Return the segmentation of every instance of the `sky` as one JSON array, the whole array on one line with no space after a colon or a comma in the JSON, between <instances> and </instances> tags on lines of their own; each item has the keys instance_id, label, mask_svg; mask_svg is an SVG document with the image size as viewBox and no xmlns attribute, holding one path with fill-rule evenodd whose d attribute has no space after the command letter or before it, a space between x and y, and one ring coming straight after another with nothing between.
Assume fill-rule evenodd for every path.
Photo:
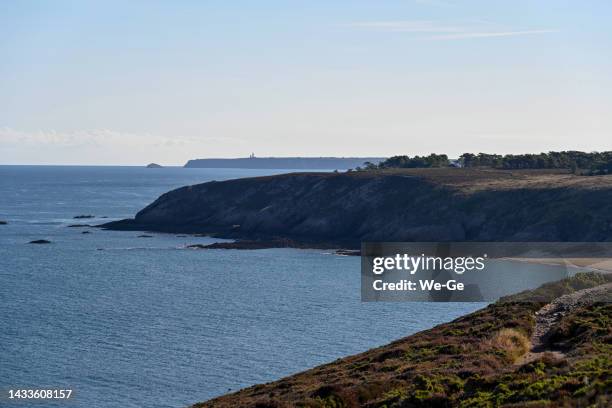
<instances>
[{"instance_id":1,"label":"sky","mask_svg":"<svg viewBox=\"0 0 612 408\"><path fill-rule=\"evenodd\" d=\"M193 158L264 156L380 156L446 153L455 158L464 152L519 153L559 150L612 151L612 1L517 0L507 1L413 0L326 1L62 1L0 0L0 164L70 164L141 165L151 162L178 166Z\"/></svg>"}]
</instances>

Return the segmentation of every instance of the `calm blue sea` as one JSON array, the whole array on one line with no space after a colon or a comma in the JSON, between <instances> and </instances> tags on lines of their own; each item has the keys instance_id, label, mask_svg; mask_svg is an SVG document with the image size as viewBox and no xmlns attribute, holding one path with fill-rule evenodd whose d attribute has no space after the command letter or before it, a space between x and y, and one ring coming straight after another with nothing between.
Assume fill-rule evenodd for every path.
<instances>
[{"instance_id":1,"label":"calm blue sea","mask_svg":"<svg viewBox=\"0 0 612 408\"><path fill-rule=\"evenodd\" d=\"M201 182L284 172L267 170L106 167L0 166L0 219L10 223L0 226L0 388L5 396L8 388L72 388L75 394L70 407L181 407L256 383L267 382L351 354L357 353L474 311L485 304L453 303L360 303L360 258L336 256L321 250L274 249L253 251L183 249L188 244L214 242L208 238L154 233L152 238L139 238L140 232L118 232L87 228L67 228L70 223L96 223L128 217L170 189ZM51 245L27 244L34 239L50 239ZM96 219L74 220L74 215L93 214ZM30 402L15 406L57 406L47 402L38 404ZM0 401L0 406L11 406L7 399Z\"/></svg>"}]
</instances>

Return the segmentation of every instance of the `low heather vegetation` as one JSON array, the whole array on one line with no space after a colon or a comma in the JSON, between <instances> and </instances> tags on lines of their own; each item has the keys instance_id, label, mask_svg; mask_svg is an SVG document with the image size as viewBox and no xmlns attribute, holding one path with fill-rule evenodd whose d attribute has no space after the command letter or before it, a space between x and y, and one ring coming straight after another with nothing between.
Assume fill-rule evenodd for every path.
<instances>
[{"instance_id":1,"label":"low heather vegetation","mask_svg":"<svg viewBox=\"0 0 612 408\"><path fill-rule=\"evenodd\" d=\"M272 408L295 407L327 408L352 407L388 408L395 407L565 407L610 406L612 385L612 305L608 303L594 303L580 306L563 316L553 329L547 348L562 352L556 354L544 352L535 359L523 362L521 358L530 349L529 339L535 328L535 312L552 299L612 281L612 276L589 273L542 286L538 289L505 298L481 310L448 323L358 355L348 357L272 383L257 385L229 395L196 405L196 407L249 407Z\"/></svg>"}]
</instances>

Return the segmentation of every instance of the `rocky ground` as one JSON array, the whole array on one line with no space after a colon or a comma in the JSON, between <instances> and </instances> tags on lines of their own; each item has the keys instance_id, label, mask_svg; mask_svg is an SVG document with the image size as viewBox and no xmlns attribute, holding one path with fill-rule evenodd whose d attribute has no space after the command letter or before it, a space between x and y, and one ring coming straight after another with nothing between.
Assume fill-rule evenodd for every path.
<instances>
[{"instance_id":1,"label":"rocky ground","mask_svg":"<svg viewBox=\"0 0 612 408\"><path fill-rule=\"evenodd\" d=\"M545 353L549 353L556 358L564 358L565 354L560 350L556 350L551 348L549 340L554 328L558 326L562 319L581 307L587 307L597 302L603 302L608 303L612 302L612 284L605 284L596 287L584 289L560 297L547 304L535 313L535 325L530 339L531 345L530 351L523 356L517 363L519 365L528 363L543 357Z\"/></svg>"}]
</instances>

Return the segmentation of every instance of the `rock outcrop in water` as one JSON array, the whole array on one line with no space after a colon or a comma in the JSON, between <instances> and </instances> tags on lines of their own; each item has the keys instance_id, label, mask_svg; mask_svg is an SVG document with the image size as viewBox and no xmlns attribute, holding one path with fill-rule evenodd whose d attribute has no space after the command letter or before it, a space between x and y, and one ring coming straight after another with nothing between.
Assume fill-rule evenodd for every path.
<instances>
[{"instance_id":1,"label":"rock outcrop in water","mask_svg":"<svg viewBox=\"0 0 612 408\"><path fill-rule=\"evenodd\" d=\"M51 242L51 241L43 239L39 239L37 240L33 240L28 243L30 244L50 244Z\"/></svg>"},{"instance_id":2,"label":"rock outcrop in water","mask_svg":"<svg viewBox=\"0 0 612 408\"><path fill-rule=\"evenodd\" d=\"M228 238L269 239L285 238L314 244L338 243L348 247L356 247L364 241L612 241L612 176L584 177L549 171L511 171L464 169L412 169L407 170L337 173L298 173L212 182L180 188L167 193L142 210L132 219L104 224L109 229L140 230L211 234Z\"/></svg>"}]
</instances>

